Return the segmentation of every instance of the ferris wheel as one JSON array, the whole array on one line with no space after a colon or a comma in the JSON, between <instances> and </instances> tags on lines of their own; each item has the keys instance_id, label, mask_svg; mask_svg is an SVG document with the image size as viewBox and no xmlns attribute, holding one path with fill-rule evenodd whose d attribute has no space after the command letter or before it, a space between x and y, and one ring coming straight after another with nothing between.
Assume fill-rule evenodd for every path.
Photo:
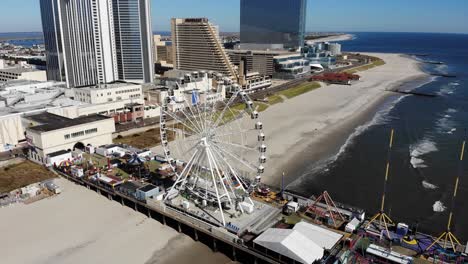
<instances>
[{"instance_id":1,"label":"ferris wheel","mask_svg":"<svg viewBox=\"0 0 468 264\"><path fill-rule=\"evenodd\" d=\"M178 100L173 96L175 91L170 89L161 106L160 125L161 142L167 160L175 175L175 181L165 196L165 202L180 194L190 199L199 207L210 207L220 212L219 222L226 226L225 212L235 212L242 213L255 207L249 195L260 182L265 169L266 155L265 135L263 131L263 124L259 119L259 114L254 104L247 94L239 89L235 90L230 98L226 100L210 100L219 96L220 90L216 89L201 89L185 92L185 100ZM179 104L176 111L171 110L175 104Z\"/></svg>"}]
</instances>

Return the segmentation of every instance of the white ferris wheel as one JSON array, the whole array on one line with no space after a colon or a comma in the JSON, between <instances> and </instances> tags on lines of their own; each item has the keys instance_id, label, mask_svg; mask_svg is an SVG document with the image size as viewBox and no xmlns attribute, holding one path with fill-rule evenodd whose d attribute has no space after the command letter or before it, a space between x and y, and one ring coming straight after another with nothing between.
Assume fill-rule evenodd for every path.
<instances>
[{"instance_id":1,"label":"white ferris wheel","mask_svg":"<svg viewBox=\"0 0 468 264\"><path fill-rule=\"evenodd\" d=\"M259 114L249 96L243 91L237 89L228 100L214 100L210 102L209 98L215 98L220 91L213 89L195 90L185 93L186 97L192 99L182 101L176 111L171 111L169 105L176 104L173 90L168 90L168 96L161 102L160 129L162 146L167 160L175 175L175 181L165 196L166 203L180 194L190 200L199 207L210 207L217 210L220 216L219 223L226 227L225 213L236 213L243 214L247 210L255 207L249 195L260 182L265 169L266 154L265 136L263 132L263 124L259 120Z\"/></svg>"}]
</instances>

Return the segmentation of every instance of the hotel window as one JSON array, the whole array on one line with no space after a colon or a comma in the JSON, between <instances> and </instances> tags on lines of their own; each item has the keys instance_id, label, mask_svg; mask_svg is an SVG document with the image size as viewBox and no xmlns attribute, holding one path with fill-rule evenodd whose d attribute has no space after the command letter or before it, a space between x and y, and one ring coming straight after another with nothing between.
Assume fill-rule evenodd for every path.
<instances>
[{"instance_id":1,"label":"hotel window","mask_svg":"<svg viewBox=\"0 0 468 264\"><path fill-rule=\"evenodd\" d=\"M84 132L87 134L97 133L98 129L97 131L97 128L93 128L95 129L89 129Z\"/></svg>"}]
</instances>

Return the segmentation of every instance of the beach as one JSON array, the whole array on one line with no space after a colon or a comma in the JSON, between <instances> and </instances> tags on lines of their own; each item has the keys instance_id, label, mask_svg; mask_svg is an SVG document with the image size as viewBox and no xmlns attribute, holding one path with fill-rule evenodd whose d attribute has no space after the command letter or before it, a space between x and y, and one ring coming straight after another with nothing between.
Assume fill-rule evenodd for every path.
<instances>
[{"instance_id":1,"label":"beach","mask_svg":"<svg viewBox=\"0 0 468 264\"><path fill-rule=\"evenodd\" d=\"M350 86L344 85L324 85L320 88L288 100L280 104L275 104L260 114L267 139L266 143L268 147L268 159L265 172L262 180L265 184L276 187L281 187L281 174L285 173L284 181L285 186L302 176L295 173L295 168L307 164L314 164L329 158L336 154L349 136L360 126L371 119L379 105L383 102L386 97L395 94L385 90L402 85L406 82L429 77L420 68L418 62L408 57L396 54L365 53L383 59L387 64L360 72L361 80Z\"/></svg>"},{"instance_id":2,"label":"beach","mask_svg":"<svg viewBox=\"0 0 468 264\"><path fill-rule=\"evenodd\" d=\"M27 205L21 204L0 208L0 218L3 222L0 226L0 253L3 263L15 264L38 263L76 264L87 263L144 263L148 264L193 263L194 258L204 263L231 263L227 257L219 253L214 253L206 246L148 217L118 203L111 201L92 191L63 179L58 179L57 183L64 192L59 195Z\"/></svg>"}]
</instances>

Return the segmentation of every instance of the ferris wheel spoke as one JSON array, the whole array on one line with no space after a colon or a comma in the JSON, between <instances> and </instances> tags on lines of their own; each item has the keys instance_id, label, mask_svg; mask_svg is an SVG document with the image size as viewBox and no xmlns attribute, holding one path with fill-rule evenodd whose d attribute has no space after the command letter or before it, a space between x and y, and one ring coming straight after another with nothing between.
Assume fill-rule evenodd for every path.
<instances>
[{"instance_id":1,"label":"ferris wheel spoke","mask_svg":"<svg viewBox=\"0 0 468 264\"><path fill-rule=\"evenodd\" d=\"M194 128L196 128L198 132L201 132L202 130L198 123L197 124L196 120L192 120L192 118L190 118L190 114L188 114L183 110L185 109L181 109L180 112L185 116L186 120L188 120ZM192 110L190 111L193 113ZM193 114L191 115L193 116Z\"/></svg>"},{"instance_id":2,"label":"ferris wheel spoke","mask_svg":"<svg viewBox=\"0 0 468 264\"><path fill-rule=\"evenodd\" d=\"M189 105L188 101L184 99L184 103L190 111L191 115L192 113L193 120L197 123L199 128L200 128L200 132L204 131L204 127L203 126L202 121L199 116L197 119L197 115L198 117L200 113L199 113L198 108L196 109L194 109L194 105ZM194 110L197 110L195 113ZM196 113L197 111L198 113ZM196 107L196 104L195 105Z\"/></svg>"},{"instance_id":3,"label":"ferris wheel spoke","mask_svg":"<svg viewBox=\"0 0 468 264\"><path fill-rule=\"evenodd\" d=\"M221 152L226 154L232 158L240 162L247 167L252 170L256 171L257 169L257 167L249 162L240 157L236 154L230 152L226 150L225 149L218 146L213 146L217 149L221 151Z\"/></svg>"},{"instance_id":4,"label":"ferris wheel spoke","mask_svg":"<svg viewBox=\"0 0 468 264\"><path fill-rule=\"evenodd\" d=\"M170 127L166 127L166 131L167 130L178 133L184 134L184 135L188 134L190 136L195 136L196 134L191 133L187 131L182 130L182 129Z\"/></svg>"},{"instance_id":5,"label":"ferris wheel spoke","mask_svg":"<svg viewBox=\"0 0 468 264\"><path fill-rule=\"evenodd\" d=\"M214 125L215 128L218 127L220 120L222 120L223 117L226 111L229 106L230 105L234 102L238 95L238 92L236 92L228 101L221 112L219 116L218 116L216 121Z\"/></svg>"},{"instance_id":6,"label":"ferris wheel spoke","mask_svg":"<svg viewBox=\"0 0 468 264\"><path fill-rule=\"evenodd\" d=\"M245 150L256 151L256 149L252 147L245 146L243 145L230 142L227 142L215 140L213 142L221 144L226 145L232 146L237 148L241 148Z\"/></svg>"},{"instance_id":7,"label":"ferris wheel spoke","mask_svg":"<svg viewBox=\"0 0 468 264\"><path fill-rule=\"evenodd\" d=\"M247 193L247 191L244 186L247 186L245 182L239 177L235 171L229 163L223 154L218 151L219 150L213 149L214 151L221 159L228 168L231 173L236 180L240 184L240 188L246 193ZM243 211L242 208L241 210Z\"/></svg>"},{"instance_id":8,"label":"ferris wheel spoke","mask_svg":"<svg viewBox=\"0 0 468 264\"><path fill-rule=\"evenodd\" d=\"M244 129L246 130L242 130L234 132L223 134L216 135L216 134L211 137L213 138L218 138L228 136L242 134L244 134L248 132L254 131L256 129Z\"/></svg>"},{"instance_id":9,"label":"ferris wheel spoke","mask_svg":"<svg viewBox=\"0 0 468 264\"><path fill-rule=\"evenodd\" d=\"M185 121L179 117L175 114L171 113L167 111L163 111L163 112L171 117L179 123L190 129L193 133L197 134L199 133L198 129L194 128L187 124L187 122L183 122Z\"/></svg>"}]
</instances>

